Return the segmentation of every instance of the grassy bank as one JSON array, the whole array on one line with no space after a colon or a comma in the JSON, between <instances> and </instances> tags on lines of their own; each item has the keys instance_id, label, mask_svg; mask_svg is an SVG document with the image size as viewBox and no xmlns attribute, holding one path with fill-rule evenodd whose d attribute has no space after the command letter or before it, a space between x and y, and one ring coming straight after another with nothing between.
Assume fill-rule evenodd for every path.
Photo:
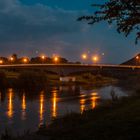
<instances>
[{"instance_id":1,"label":"grassy bank","mask_svg":"<svg viewBox=\"0 0 140 140\"><path fill-rule=\"evenodd\" d=\"M110 84L118 82L116 81L118 80L111 78L106 77L99 75L94 75L90 73L85 73L78 75L79 74L74 75L70 75L76 78L76 81L74 82L61 82L59 79L60 76L56 74L47 72L43 72L25 71L18 72L4 71L0 71L1 78L0 82L1 84L0 88L32 88L30 89L34 88L50 86L67 85L72 85L76 84L83 85L88 85L101 86Z\"/></svg>"},{"instance_id":2,"label":"grassy bank","mask_svg":"<svg viewBox=\"0 0 140 140\"><path fill-rule=\"evenodd\" d=\"M140 132L140 84L139 79L140 79L139 75L134 77L128 77L128 79L121 80L119 84L119 85L128 90L129 90L133 91L133 95L129 97L125 97L116 101L108 101L103 104L104 105L99 106L93 110L86 111L82 114L77 114L73 113L66 116L62 118L56 119L54 120L50 126L40 128L37 134L49 137L53 140L86 140L84 139L93 140L129 140L140 139L139 130Z\"/></svg>"},{"instance_id":3,"label":"grassy bank","mask_svg":"<svg viewBox=\"0 0 140 140\"><path fill-rule=\"evenodd\" d=\"M62 118L58 118L54 120L53 121L49 126L42 126L38 131L38 132L30 137L30 139L34 139L35 134L36 135L38 136L38 140L42 137L52 140L86 140L84 139L93 140L135 140L140 139L139 130L140 132L140 91L139 93L140 82L138 82L139 78L137 75L134 79L134 77L130 77L127 79L122 80L124 81L120 81L120 85L126 89L133 91L133 96L127 97L125 97L116 101L108 101L93 110L86 111L82 114L72 113ZM23 138L28 139L26 136Z\"/></svg>"},{"instance_id":4,"label":"grassy bank","mask_svg":"<svg viewBox=\"0 0 140 140\"><path fill-rule=\"evenodd\" d=\"M50 137L54 140L83 140L87 139L92 140L124 140L139 139L140 137L139 133L140 129L140 98L138 97L132 97L130 98L126 98L122 99L116 103L112 102L101 107L94 109L96 110L85 111L82 115L80 114L70 114L62 118L54 120L52 124L49 126L45 128L41 128L38 132L39 135L49 136Z\"/></svg>"},{"instance_id":5,"label":"grassy bank","mask_svg":"<svg viewBox=\"0 0 140 140\"><path fill-rule=\"evenodd\" d=\"M25 134L24 136L16 138L10 138L12 137L8 136L7 140L10 139L33 140L135 140L140 139L139 130L140 132L140 85L139 78L137 75L135 78L133 77L120 81L119 85L125 88L125 89L132 90L133 92L133 96L127 97L117 100L113 100L107 101L93 110L84 111L82 114L72 113L67 115L62 118L60 118L54 119L52 123L48 126L44 125L40 127L38 131L35 133L29 134ZM91 74L90 77L94 82L94 78L95 78L97 82L97 77L91 78ZM83 81L83 77L78 75L80 80L82 79ZM4 140L4 135L2 139L3 140ZM85 80L89 78L84 78Z\"/></svg>"},{"instance_id":6,"label":"grassy bank","mask_svg":"<svg viewBox=\"0 0 140 140\"><path fill-rule=\"evenodd\" d=\"M140 139L139 130L140 132L140 97L138 96L132 96L134 97L124 98L116 102L108 102L101 106L93 110L86 111L82 114L72 113L62 118L55 119L49 126L43 126L35 133L25 133L25 135L17 138L14 138L8 135L7 136L3 135L2 140L19 140L17 139L24 140L136 140Z\"/></svg>"}]
</instances>

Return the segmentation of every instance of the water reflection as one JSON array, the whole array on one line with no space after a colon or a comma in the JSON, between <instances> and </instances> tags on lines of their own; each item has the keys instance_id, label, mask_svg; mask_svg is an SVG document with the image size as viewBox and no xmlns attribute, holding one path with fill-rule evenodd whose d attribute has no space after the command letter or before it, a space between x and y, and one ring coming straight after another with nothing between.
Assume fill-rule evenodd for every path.
<instances>
[{"instance_id":1,"label":"water reflection","mask_svg":"<svg viewBox=\"0 0 140 140\"><path fill-rule=\"evenodd\" d=\"M57 96L58 90L55 88L52 92L53 96L52 97L52 116L53 118L57 117Z\"/></svg>"},{"instance_id":2,"label":"water reflection","mask_svg":"<svg viewBox=\"0 0 140 140\"><path fill-rule=\"evenodd\" d=\"M80 111L82 114L85 109L85 101L87 100L83 99L80 99Z\"/></svg>"},{"instance_id":3,"label":"water reflection","mask_svg":"<svg viewBox=\"0 0 140 140\"><path fill-rule=\"evenodd\" d=\"M88 96L84 94L83 93L80 97L80 111L82 114L85 110L90 109L94 109L96 106L97 100L100 98L97 93L92 93Z\"/></svg>"},{"instance_id":4,"label":"water reflection","mask_svg":"<svg viewBox=\"0 0 140 140\"><path fill-rule=\"evenodd\" d=\"M24 120L26 119L26 99L25 92L22 97L22 118L21 116L22 120Z\"/></svg>"},{"instance_id":5,"label":"water reflection","mask_svg":"<svg viewBox=\"0 0 140 140\"><path fill-rule=\"evenodd\" d=\"M14 111L13 113L13 91L14 90L10 89L8 91L8 102L7 111L7 115L9 119L12 119Z\"/></svg>"},{"instance_id":6,"label":"water reflection","mask_svg":"<svg viewBox=\"0 0 140 140\"><path fill-rule=\"evenodd\" d=\"M92 103L91 101L91 107L93 110L96 106L98 99L100 99L100 98L97 93L93 93L91 99Z\"/></svg>"},{"instance_id":7,"label":"water reflection","mask_svg":"<svg viewBox=\"0 0 140 140\"><path fill-rule=\"evenodd\" d=\"M40 102L39 115L40 121L40 125L42 125L44 120L44 92L42 91L40 95Z\"/></svg>"},{"instance_id":8,"label":"water reflection","mask_svg":"<svg viewBox=\"0 0 140 140\"><path fill-rule=\"evenodd\" d=\"M98 104L98 100L99 98L106 99L111 99L109 95L110 91L110 87L103 88L98 90L92 89L83 89L82 87L76 86L63 86L59 87L49 87L43 91L37 91L33 92L33 91L14 90L10 89L5 91L5 90L0 92L0 130L3 130L8 127L13 127L10 129L17 130L14 132L23 132L23 130L27 130L29 129L33 130L33 131L37 129L39 125L41 125L45 122L50 123L53 117L54 118L64 115L70 112L79 112L83 113L84 110L91 109L95 109ZM125 95L121 93L120 91L120 95ZM119 93L118 91L115 93ZM11 122L12 119L12 124Z\"/></svg>"}]
</instances>

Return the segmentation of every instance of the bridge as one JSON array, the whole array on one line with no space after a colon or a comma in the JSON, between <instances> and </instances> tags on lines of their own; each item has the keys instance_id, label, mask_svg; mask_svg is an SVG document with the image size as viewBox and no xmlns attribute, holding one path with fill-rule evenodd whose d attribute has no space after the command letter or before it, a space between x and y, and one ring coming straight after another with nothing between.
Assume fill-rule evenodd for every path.
<instances>
[{"instance_id":1,"label":"bridge","mask_svg":"<svg viewBox=\"0 0 140 140\"><path fill-rule=\"evenodd\" d=\"M140 66L122 65L112 65L96 64L92 65L94 64L12 64L10 65L0 65L0 69L4 69L10 71L21 71L30 70L39 72L43 71L44 72L51 72L56 73L60 75L67 75L76 73L91 72L94 74L102 74L108 76L124 76L140 74Z\"/></svg>"}]
</instances>

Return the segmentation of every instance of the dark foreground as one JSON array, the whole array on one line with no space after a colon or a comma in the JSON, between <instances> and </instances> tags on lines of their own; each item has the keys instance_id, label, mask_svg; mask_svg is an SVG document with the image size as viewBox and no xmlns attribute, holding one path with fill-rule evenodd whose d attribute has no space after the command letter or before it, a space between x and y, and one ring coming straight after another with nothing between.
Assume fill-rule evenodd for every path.
<instances>
[{"instance_id":1,"label":"dark foreground","mask_svg":"<svg viewBox=\"0 0 140 140\"><path fill-rule=\"evenodd\" d=\"M56 119L55 119L51 125L47 126L41 126L37 133L31 134L27 132L26 131L25 135L17 138L13 138L7 134L2 135L2 140L16 139L25 140L139 140L140 138L140 133L139 135L140 129L140 86L139 79L137 76L136 78L129 80L124 80L128 83L124 83L124 85L128 85L130 87L129 88L133 90L134 94L130 97L124 98L118 100L117 98L114 100L105 102L103 105L99 106L93 110L86 111L82 114L78 114L72 113L62 118Z\"/></svg>"},{"instance_id":2,"label":"dark foreground","mask_svg":"<svg viewBox=\"0 0 140 140\"><path fill-rule=\"evenodd\" d=\"M140 128L140 97L138 96L134 96L136 97L124 98L119 101L115 102L111 102L105 103L105 105L99 107L94 110L86 111L82 114L75 114L73 113L68 115L63 118L57 119L49 126L42 126L36 133L32 134L26 132L24 136L16 138L13 138L7 134L6 136L6 134L2 136L2 140L14 139L29 140L135 140L140 139L140 134L139 136Z\"/></svg>"},{"instance_id":3,"label":"dark foreground","mask_svg":"<svg viewBox=\"0 0 140 140\"><path fill-rule=\"evenodd\" d=\"M77 114L72 114L65 117L66 118L56 120L51 126L47 128L43 128L38 131L38 134L49 136L54 140L86 140L84 139L91 140L131 140L140 139L140 134L139 136L140 128L140 98L134 97L130 99L123 99L117 103L113 103L110 107L110 102L107 106L107 104L103 107L98 108L93 111L89 111L85 112L81 115Z\"/></svg>"}]
</instances>

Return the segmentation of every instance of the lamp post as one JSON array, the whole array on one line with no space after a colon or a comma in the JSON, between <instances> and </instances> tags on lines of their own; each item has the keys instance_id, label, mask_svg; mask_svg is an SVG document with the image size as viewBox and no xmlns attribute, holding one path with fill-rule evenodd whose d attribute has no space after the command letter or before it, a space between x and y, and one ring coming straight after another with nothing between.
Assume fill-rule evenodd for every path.
<instances>
[{"instance_id":1,"label":"lamp post","mask_svg":"<svg viewBox=\"0 0 140 140\"><path fill-rule=\"evenodd\" d=\"M136 56L136 64L137 66L140 59L140 57L138 56Z\"/></svg>"},{"instance_id":2,"label":"lamp post","mask_svg":"<svg viewBox=\"0 0 140 140\"><path fill-rule=\"evenodd\" d=\"M46 58L45 55L43 55L41 56L42 64L44 62Z\"/></svg>"},{"instance_id":3,"label":"lamp post","mask_svg":"<svg viewBox=\"0 0 140 140\"><path fill-rule=\"evenodd\" d=\"M87 54L82 54L82 58L84 61L84 63L86 59L87 61Z\"/></svg>"},{"instance_id":4,"label":"lamp post","mask_svg":"<svg viewBox=\"0 0 140 140\"><path fill-rule=\"evenodd\" d=\"M27 58L23 58L23 63L27 63L28 61L28 59Z\"/></svg>"},{"instance_id":5,"label":"lamp post","mask_svg":"<svg viewBox=\"0 0 140 140\"><path fill-rule=\"evenodd\" d=\"M53 60L54 60L55 63L58 63L59 59L56 55Z\"/></svg>"},{"instance_id":6,"label":"lamp post","mask_svg":"<svg viewBox=\"0 0 140 140\"><path fill-rule=\"evenodd\" d=\"M95 64L97 64L98 60L99 62L99 57L97 56L93 56L92 59Z\"/></svg>"},{"instance_id":7,"label":"lamp post","mask_svg":"<svg viewBox=\"0 0 140 140\"><path fill-rule=\"evenodd\" d=\"M3 60L0 60L0 65L4 64L3 63Z\"/></svg>"}]
</instances>

